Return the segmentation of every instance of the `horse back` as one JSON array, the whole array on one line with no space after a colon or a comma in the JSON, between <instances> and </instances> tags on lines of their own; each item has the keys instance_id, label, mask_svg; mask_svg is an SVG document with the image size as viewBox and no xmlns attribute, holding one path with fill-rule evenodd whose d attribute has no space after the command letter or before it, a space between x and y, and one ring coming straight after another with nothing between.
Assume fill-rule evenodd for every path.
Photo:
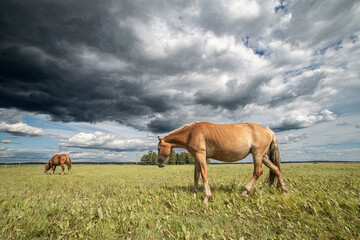
<instances>
[{"instance_id":1,"label":"horse back","mask_svg":"<svg viewBox=\"0 0 360 240\"><path fill-rule=\"evenodd\" d=\"M198 138L203 138L210 141L214 141L218 143L223 142L238 141L238 139L245 139L251 142L252 144L262 139L266 139L267 141L271 141L273 136L273 132L269 129L257 124L249 122L249 123L224 124L215 124L206 122L202 122L194 126L194 129L192 129L191 135L195 136Z\"/></svg>"},{"instance_id":2,"label":"horse back","mask_svg":"<svg viewBox=\"0 0 360 240\"><path fill-rule=\"evenodd\" d=\"M71 160L69 156L65 154L57 154L53 156L51 160L52 164L53 165L58 166L64 164L71 164Z\"/></svg>"},{"instance_id":3,"label":"horse back","mask_svg":"<svg viewBox=\"0 0 360 240\"><path fill-rule=\"evenodd\" d=\"M59 157L59 162L62 164L71 164L71 161L69 156L65 154L60 154Z\"/></svg>"},{"instance_id":4,"label":"horse back","mask_svg":"<svg viewBox=\"0 0 360 240\"><path fill-rule=\"evenodd\" d=\"M191 133L192 143L192 148L205 149L207 157L230 162L239 160L245 157L255 149L267 149L271 142L273 135L272 131L262 126L252 123L224 124L217 124L202 122L195 125L193 130Z\"/></svg>"}]
</instances>

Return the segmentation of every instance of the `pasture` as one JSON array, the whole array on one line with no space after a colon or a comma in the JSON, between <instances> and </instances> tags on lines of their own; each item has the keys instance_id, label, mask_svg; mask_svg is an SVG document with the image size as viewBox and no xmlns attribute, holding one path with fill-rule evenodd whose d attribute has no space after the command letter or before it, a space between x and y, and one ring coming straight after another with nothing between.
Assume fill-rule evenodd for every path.
<instances>
[{"instance_id":1,"label":"pasture","mask_svg":"<svg viewBox=\"0 0 360 240\"><path fill-rule=\"evenodd\" d=\"M360 164L282 164L282 172L290 193L284 196L276 187L269 188L266 182L268 169L264 166L264 173L258 181L247 199L241 198L242 188L252 177L253 165L209 165L209 181L214 198L207 206L203 204L203 186L200 179L200 193L193 194L193 174L194 166L170 166L160 169L156 166L116 165L72 165L72 175L58 175L61 171L57 169L54 176L44 174L44 165L0 166L0 239L73 239L77 238L92 239L360 239Z\"/></svg>"}]
</instances>

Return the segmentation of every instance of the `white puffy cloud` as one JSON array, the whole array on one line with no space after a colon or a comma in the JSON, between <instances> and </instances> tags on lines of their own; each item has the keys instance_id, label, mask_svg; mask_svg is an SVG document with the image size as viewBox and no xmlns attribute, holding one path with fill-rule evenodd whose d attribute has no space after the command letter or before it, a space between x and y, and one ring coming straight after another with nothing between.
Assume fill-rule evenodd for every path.
<instances>
[{"instance_id":1,"label":"white puffy cloud","mask_svg":"<svg viewBox=\"0 0 360 240\"><path fill-rule=\"evenodd\" d=\"M308 134L304 133L299 133L301 134L289 134L281 139L279 142L281 144L295 143L308 138Z\"/></svg>"},{"instance_id":2,"label":"white puffy cloud","mask_svg":"<svg viewBox=\"0 0 360 240\"><path fill-rule=\"evenodd\" d=\"M331 121L335 120L337 116L332 112L326 109L322 111L321 110L320 114L315 115L311 114L292 114L288 116L281 119L279 123L275 123L271 125L271 129L275 131L284 131L294 129L299 129L308 127L320 122L324 122Z\"/></svg>"},{"instance_id":3,"label":"white puffy cloud","mask_svg":"<svg viewBox=\"0 0 360 240\"><path fill-rule=\"evenodd\" d=\"M261 7L256 1L248 0L240 1L228 0L224 0L226 1L221 1L221 2L229 17L235 19L251 19L259 17L261 11Z\"/></svg>"},{"instance_id":4,"label":"white puffy cloud","mask_svg":"<svg viewBox=\"0 0 360 240\"><path fill-rule=\"evenodd\" d=\"M12 124L1 122L0 125L0 131L2 132L6 132L13 135L18 136L26 136L33 137L40 136L44 136L45 134L44 130L39 128L33 127L21 122Z\"/></svg>"},{"instance_id":5,"label":"white puffy cloud","mask_svg":"<svg viewBox=\"0 0 360 240\"><path fill-rule=\"evenodd\" d=\"M154 148L157 142L139 138L125 139L119 136L107 133L97 131L93 133L85 133L81 132L71 137L67 140L60 140L60 147L73 147L95 149L103 149L115 151L133 151L146 150L150 148Z\"/></svg>"},{"instance_id":6,"label":"white puffy cloud","mask_svg":"<svg viewBox=\"0 0 360 240\"><path fill-rule=\"evenodd\" d=\"M89 162L110 161L120 161L124 159L125 154L122 152L107 151L105 150L100 151L96 151L89 149L86 151L69 151L68 154L70 155L73 162L80 162L85 161Z\"/></svg>"}]
</instances>

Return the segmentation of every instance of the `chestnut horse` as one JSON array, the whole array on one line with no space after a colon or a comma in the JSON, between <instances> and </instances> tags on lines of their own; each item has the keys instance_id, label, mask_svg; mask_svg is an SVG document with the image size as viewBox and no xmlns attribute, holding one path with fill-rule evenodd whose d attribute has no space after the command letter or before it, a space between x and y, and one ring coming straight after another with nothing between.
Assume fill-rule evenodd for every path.
<instances>
[{"instance_id":1,"label":"chestnut horse","mask_svg":"<svg viewBox=\"0 0 360 240\"><path fill-rule=\"evenodd\" d=\"M211 191L208 182L208 176L206 158L211 158L226 162L234 162L243 159L251 153L253 157L254 168L253 175L250 181L244 188L241 196L248 197L252 187L262 173L262 162L270 169L269 180L271 186L274 182L276 176L278 180L277 186L285 193L288 191L280 171L280 159L277 141L275 134L269 129L254 123L224 124L215 124L207 122L194 122L170 133L164 137L159 136L158 151L158 158L157 163L159 167L164 167L169 158L172 148L184 148L195 157L194 187L194 191L198 192L198 183L200 172L204 185L205 196L204 201L206 204L212 197Z\"/></svg>"},{"instance_id":2,"label":"chestnut horse","mask_svg":"<svg viewBox=\"0 0 360 240\"><path fill-rule=\"evenodd\" d=\"M71 160L69 156L65 154L56 154L51 158L45 166L45 170L44 173L47 173L51 168L51 175L53 175L56 168L56 166L58 166L60 165L62 169L62 176L64 173L64 168L65 170L64 164L66 164L68 168L68 174L70 174L71 164Z\"/></svg>"}]
</instances>

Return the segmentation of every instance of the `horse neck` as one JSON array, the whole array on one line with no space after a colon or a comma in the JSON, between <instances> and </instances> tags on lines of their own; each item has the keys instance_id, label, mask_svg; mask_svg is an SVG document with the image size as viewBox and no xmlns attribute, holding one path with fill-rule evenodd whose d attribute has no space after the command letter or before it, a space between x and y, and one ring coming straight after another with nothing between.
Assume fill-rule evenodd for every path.
<instances>
[{"instance_id":1,"label":"horse neck","mask_svg":"<svg viewBox=\"0 0 360 240\"><path fill-rule=\"evenodd\" d=\"M175 132L170 134L164 138L164 141L171 144L173 146L171 147L180 148L186 148L186 144L188 139L189 133L190 128L188 126L187 128L181 129Z\"/></svg>"}]
</instances>

